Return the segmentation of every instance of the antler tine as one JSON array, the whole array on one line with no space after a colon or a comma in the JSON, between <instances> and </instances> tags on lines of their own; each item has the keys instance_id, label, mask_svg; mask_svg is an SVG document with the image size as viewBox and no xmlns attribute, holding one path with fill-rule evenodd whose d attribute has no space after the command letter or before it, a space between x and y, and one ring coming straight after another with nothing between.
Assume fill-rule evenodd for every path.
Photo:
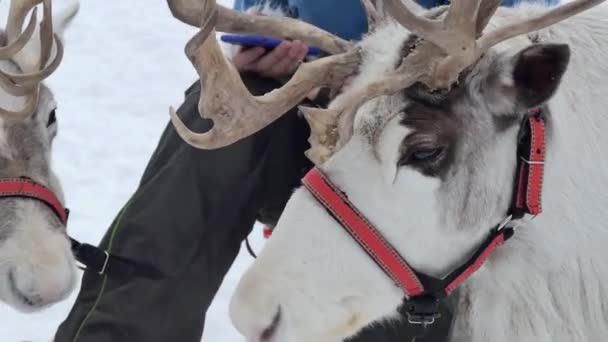
<instances>
[{"instance_id":1,"label":"antler tine","mask_svg":"<svg viewBox=\"0 0 608 342\"><path fill-rule=\"evenodd\" d=\"M18 111L14 111L6 110L0 107L0 115L11 119L18 118L16 119L22 118L34 112L38 103L39 94L38 87L33 91L31 95L27 97L26 102L23 108Z\"/></svg>"},{"instance_id":2,"label":"antler tine","mask_svg":"<svg viewBox=\"0 0 608 342\"><path fill-rule=\"evenodd\" d=\"M34 8L28 24L26 28L23 33L18 36L14 41L3 47L0 47L0 59L6 60L10 58L23 49L28 42L31 38L35 31L37 20L37 8ZM7 39L8 42L8 36Z\"/></svg>"},{"instance_id":3,"label":"antler tine","mask_svg":"<svg viewBox=\"0 0 608 342\"><path fill-rule=\"evenodd\" d=\"M53 44L54 32L53 32L52 9L52 4L51 0L43 0L43 8L44 14L42 22L40 24L40 45L41 43L40 52L39 69L43 69L46 65L50 57Z\"/></svg>"},{"instance_id":4,"label":"antler tine","mask_svg":"<svg viewBox=\"0 0 608 342\"><path fill-rule=\"evenodd\" d=\"M338 55L322 58L312 62L301 64L297 71L284 86L262 96L255 97L247 90L234 66L225 58L215 37L215 25L218 19L218 8L213 1L203 1L202 12L204 16L200 31L186 45L186 54L200 76L201 88L201 96L199 102L199 111L203 117L207 116L214 121L214 127L207 133L194 133L186 127L172 108L170 112L172 120L177 132L186 141L197 148L208 149L219 148L233 143L260 130L278 118L305 98L312 89L322 86L332 86L342 81L356 70L360 60L359 50L355 49Z\"/></svg>"},{"instance_id":5,"label":"antler tine","mask_svg":"<svg viewBox=\"0 0 608 342\"><path fill-rule=\"evenodd\" d=\"M310 145L310 149L305 151L305 155L316 165L322 164L335 150L340 137L338 130L338 123L340 112L327 110L324 109L301 106L299 108L310 127L310 135L308 141Z\"/></svg>"},{"instance_id":6,"label":"antler tine","mask_svg":"<svg viewBox=\"0 0 608 342\"><path fill-rule=\"evenodd\" d=\"M218 16L217 31L241 34L256 34L291 40L299 40L311 46L315 46L328 53L333 54L343 53L353 48L354 44L336 36L320 28L296 19L285 17L251 15L240 12L218 5Z\"/></svg>"},{"instance_id":7,"label":"antler tine","mask_svg":"<svg viewBox=\"0 0 608 342\"><path fill-rule=\"evenodd\" d=\"M430 19L416 15L400 0L385 0L384 4L386 12L404 27L419 37L431 42L441 47L443 39L441 35L445 33L442 21Z\"/></svg>"},{"instance_id":8,"label":"antler tine","mask_svg":"<svg viewBox=\"0 0 608 342\"><path fill-rule=\"evenodd\" d=\"M43 0L13 0L10 5L9 14L7 21L6 32L9 43L15 40L19 35L28 12L34 7L41 3Z\"/></svg>"},{"instance_id":9,"label":"antler tine","mask_svg":"<svg viewBox=\"0 0 608 342\"><path fill-rule=\"evenodd\" d=\"M400 0L386 0L385 5L389 14L399 22L403 26L421 38L434 44L441 48L447 54L459 53L463 48L470 49L475 42L477 21L476 21L479 5L484 0L453 0L449 8L448 13L444 20L435 20L416 15Z\"/></svg>"},{"instance_id":10,"label":"antler tine","mask_svg":"<svg viewBox=\"0 0 608 342\"><path fill-rule=\"evenodd\" d=\"M0 72L14 83L23 86L39 83L48 77L57 70L64 56L64 50L63 45L58 37L52 34L51 36L54 40L56 45L56 51L55 56L51 62L47 66L36 72L21 74L13 74L6 72ZM44 54L48 56L44 57L42 50L41 52L41 58L48 58L50 51L52 48L52 44L46 43L47 47L42 46L48 51Z\"/></svg>"},{"instance_id":11,"label":"antler tine","mask_svg":"<svg viewBox=\"0 0 608 342\"><path fill-rule=\"evenodd\" d=\"M480 38L479 43L480 50L485 51L501 42L519 35L539 30L557 23L600 4L606 0L576 0L557 7L542 15L506 26L496 30Z\"/></svg>"},{"instance_id":12,"label":"antler tine","mask_svg":"<svg viewBox=\"0 0 608 342\"><path fill-rule=\"evenodd\" d=\"M445 30L448 31L457 33L462 41L463 40L474 41L476 37L476 31L478 11L481 3L484 0L451 0L451 4L447 15L444 21Z\"/></svg>"},{"instance_id":13,"label":"antler tine","mask_svg":"<svg viewBox=\"0 0 608 342\"><path fill-rule=\"evenodd\" d=\"M370 1L372 0L361 0L363 6L366 12L367 17L368 21L368 25L370 29L374 27L380 22L382 21L384 17L382 12Z\"/></svg>"},{"instance_id":14,"label":"antler tine","mask_svg":"<svg viewBox=\"0 0 608 342\"><path fill-rule=\"evenodd\" d=\"M483 32L486 27L502 2L502 0L484 0L481 4L478 10L477 18L476 33L477 34L476 38L482 35Z\"/></svg>"},{"instance_id":15,"label":"antler tine","mask_svg":"<svg viewBox=\"0 0 608 342\"><path fill-rule=\"evenodd\" d=\"M295 19L284 17L250 15L218 5L213 1L218 18L215 26L217 31L241 34L259 34L283 39L300 40L311 46L319 47L324 51L333 54L345 52L352 48L353 44L317 27ZM203 6L208 6L209 0L167 0L170 9L174 17L185 23L199 28L204 14Z\"/></svg>"},{"instance_id":16,"label":"antler tine","mask_svg":"<svg viewBox=\"0 0 608 342\"><path fill-rule=\"evenodd\" d=\"M30 94L35 87L31 85L23 85L17 84L4 72L0 72L0 85L5 91L14 96L24 96Z\"/></svg>"}]
</instances>

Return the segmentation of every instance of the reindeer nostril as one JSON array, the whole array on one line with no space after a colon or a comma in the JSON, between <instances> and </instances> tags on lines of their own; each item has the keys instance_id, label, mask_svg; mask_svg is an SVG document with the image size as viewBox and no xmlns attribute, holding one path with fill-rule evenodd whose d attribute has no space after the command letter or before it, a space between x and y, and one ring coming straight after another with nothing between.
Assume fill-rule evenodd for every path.
<instances>
[{"instance_id":1,"label":"reindeer nostril","mask_svg":"<svg viewBox=\"0 0 608 342\"><path fill-rule=\"evenodd\" d=\"M260 338L261 342L265 342L270 341L276 332L281 319L281 311L280 307L279 307L270 325L263 331L261 336Z\"/></svg>"},{"instance_id":2,"label":"reindeer nostril","mask_svg":"<svg viewBox=\"0 0 608 342\"><path fill-rule=\"evenodd\" d=\"M23 303L29 306L36 306L41 302L41 298L38 296L29 294L29 295L25 293L18 287L15 273L17 272L13 268L8 274L9 285L11 290L16 297Z\"/></svg>"}]
</instances>

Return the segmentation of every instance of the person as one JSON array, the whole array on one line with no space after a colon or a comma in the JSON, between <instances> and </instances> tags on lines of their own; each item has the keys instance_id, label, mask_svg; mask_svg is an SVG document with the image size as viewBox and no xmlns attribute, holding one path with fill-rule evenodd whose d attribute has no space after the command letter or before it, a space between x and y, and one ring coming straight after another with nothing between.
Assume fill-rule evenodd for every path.
<instances>
[{"instance_id":1,"label":"person","mask_svg":"<svg viewBox=\"0 0 608 342\"><path fill-rule=\"evenodd\" d=\"M135 272L119 272L108 267L103 275L91 270L84 273L77 298L69 314L56 331L54 342L199 342L203 334L206 311L240 249L242 241L250 234L256 220L271 226L276 223L290 195L302 177L312 166L303 153L308 147L309 127L294 108L261 131L230 146L215 150L199 150L188 145L177 135L171 124L167 125L133 195L119 212L98 246L113 256L137 266ZM232 58L245 84L254 95L263 94L281 85L279 80L289 75L303 59L307 48L303 43L286 41L270 52L257 47L240 51ZM367 20L360 0L284 0L274 2L296 17L350 40L358 40L367 30ZM415 333L407 323L370 327L354 338L353 342L376 341L410 341ZM184 122L195 131L207 131L211 123L200 118L197 106L201 89L197 82L186 90L185 99L178 112ZM451 316L447 307L442 307L442 317L420 341L445 342L450 326ZM244 10L251 8L257 1L237 0L233 8ZM428 7L444 4L449 0L418 0L421 5ZM326 104L326 99L320 96L310 101L320 105ZM514 0L505 0L505 4L512 5ZM336 17L330 13L342 13Z\"/></svg>"}]
</instances>

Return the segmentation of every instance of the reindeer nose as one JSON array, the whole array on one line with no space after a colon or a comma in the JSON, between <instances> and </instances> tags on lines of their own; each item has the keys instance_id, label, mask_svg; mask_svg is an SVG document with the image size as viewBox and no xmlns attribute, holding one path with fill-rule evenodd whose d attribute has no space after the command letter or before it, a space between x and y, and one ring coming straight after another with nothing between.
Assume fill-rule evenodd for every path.
<instances>
[{"instance_id":1,"label":"reindeer nose","mask_svg":"<svg viewBox=\"0 0 608 342\"><path fill-rule=\"evenodd\" d=\"M276 333L281 321L281 311L280 307L279 307L272 321L269 326L264 329L259 339L260 341L261 342L269 342L273 340L273 338L276 334Z\"/></svg>"},{"instance_id":2,"label":"reindeer nose","mask_svg":"<svg viewBox=\"0 0 608 342\"><path fill-rule=\"evenodd\" d=\"M42 305L43 301L42 297L34 293L32 293L31 288L21 289L16 279L16 272L13 268L8 274L9 285L12 292L16 296L25 304L32 307Z\"/></svg>"},{"instance_id":3,"label":"reindeer nose","mask_svg":"<svg viewBox=\"0 0 608 342\"><path fill-rule=\"evenodd\" d=\"M275 341L282 342L286 341L283 335L287 332L287 314L283 309L279 296L273 292L265 291L267 282L262 278L256 275L249 274L242 278L230 302L229 315L234 326L249 342L271 342Z\"/></svg>"},{"instance_id":4,"label":"reindeer nose","mask_svg":"<svg viewBox=\"0 0 608 342\"><path fill-rule=\"evenodd\" d=\"M72 291L76 280L75 268L73 268L73 262L66 257L60 257L52 263L48 264L39 263L35 265L17 265L8 272L8 288L19 305L24 311L36 310L62 300L66 298Z\"/></svg>"}]
</instances>

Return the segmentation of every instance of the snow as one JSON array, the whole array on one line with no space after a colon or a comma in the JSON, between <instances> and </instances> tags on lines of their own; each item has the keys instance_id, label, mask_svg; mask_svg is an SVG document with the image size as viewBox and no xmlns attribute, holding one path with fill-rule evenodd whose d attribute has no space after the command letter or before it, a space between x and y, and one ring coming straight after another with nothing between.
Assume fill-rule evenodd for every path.
<instances>
[{"instance_id":1,"label":"snow","mask_svg":"<svg viewBox=\"0 0 608 342\"><path fill-rule=\"evenodd\" d=\"M59 135L54 146L54 166L63 182L69 207L72 211L69 232L77 239L97 244L118 211L131 195L167 121L169 105L177 106L182 102L184 90L196 79L196 74L183 53L184 46L195 30L173 19L164 1L130 0L125 1L81 1L80 13L66 35L66 54L60 69L46 82L54 91L58 104ZM77 293L76 291L69 299L37 314L24 315L0 305L0 342L51 342L58 325L66 318ZM207 314L203 341L237 342L243 340L230 324L227 311L230 296L240 275L252 260L243 247L239 257L228 275ZM251 237L254 248L259 250L264 242L258 226ZM55 1L55 10L60 10L65 1ZM232 0L222 0L223 4L230 5Z\"/></svg>"}]
</instances>

